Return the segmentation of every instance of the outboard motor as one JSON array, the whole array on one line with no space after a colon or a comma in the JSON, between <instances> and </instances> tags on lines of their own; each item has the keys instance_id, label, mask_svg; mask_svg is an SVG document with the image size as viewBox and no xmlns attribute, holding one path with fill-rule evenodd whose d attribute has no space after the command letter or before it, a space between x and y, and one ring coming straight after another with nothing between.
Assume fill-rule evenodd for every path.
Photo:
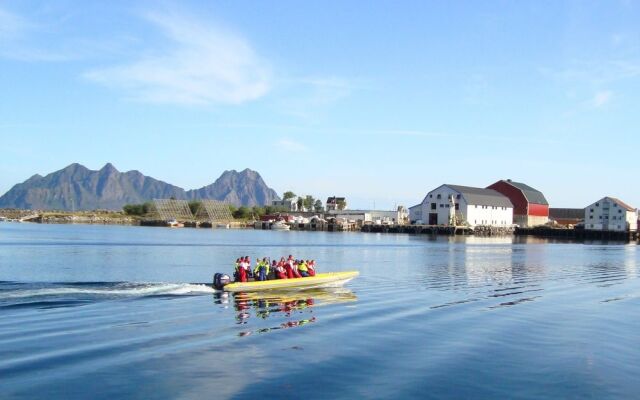
<instances>
[{"instance_id":1,"label":"outboard motor","mask_svg":"<svg viewBox=\"0 0 640 400\"><path fill-rule=\"evenodd\" d=\"M222 290L225 285L229 283L230 283L230 278L228 275L220 273L216 273L214 276L213 281L213 286L215 289Z\"/></svg>"}]
</instances>

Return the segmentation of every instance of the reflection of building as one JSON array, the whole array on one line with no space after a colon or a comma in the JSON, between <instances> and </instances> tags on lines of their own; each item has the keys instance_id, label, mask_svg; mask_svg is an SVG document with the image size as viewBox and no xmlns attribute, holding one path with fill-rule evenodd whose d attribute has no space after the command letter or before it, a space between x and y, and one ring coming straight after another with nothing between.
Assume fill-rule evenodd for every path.
<instances>
[{"instance_id":1,"label":"reflection of building","mask_svg":"<svg viewBox=\"0 0 640 400\"><path fill-rule=\"evenodd\" d=\"M337 197L333 196L335 197L328 197L326 203L326 211L339 210L345 210L347 207L347 205L345 197Z\"/></svg>"},{"instance_id":2,"label":"reflection of building","mask_svg":"<svg viewBox=\"0 0 640 400\"><path fill-rule=\"evenodd\" d=\"M584 210L584 222L586 230L632 232L637 231L638 214L637 209L633 208L620 200L612 197L605 197L588 206Z\"/></svg>"},{"instance_id":3,"label":"reflection of building","mask_svg":"<svg viewBox=\"0 0 640 400\"><path fill-rule=\"evenodd\" d=\"M420 212L423 222L432 225L460 225L467 224L472 227L479 225L487 226L506 227L513 225L513 205L507 197L494 190L456 185L444 184L428 193L423 200ZM413 216L417 215L414 207L410 208L414 211Z\"/></svg>"},{"instance_id":4,"label":"reflection of building","mask_svg":"<svg viewBox=\"0 0 640 400\"><path fill-rule=\"evenodd\" d=\"M543 194L539 191L523 183L516 182L509 180L501 180L487 187L489 189L493 189L508 197L513 205L513 222L522 227L529 227L546 224L549 219L549 205Z\"/></svg>"}]
</instances>

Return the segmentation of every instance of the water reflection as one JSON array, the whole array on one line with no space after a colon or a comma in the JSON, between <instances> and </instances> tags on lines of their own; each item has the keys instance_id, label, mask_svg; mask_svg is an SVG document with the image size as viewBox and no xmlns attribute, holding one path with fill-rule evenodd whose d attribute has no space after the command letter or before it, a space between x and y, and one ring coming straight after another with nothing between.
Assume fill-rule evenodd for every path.
<instances>
[{"instance_id":1,"label":"water reflection","mask_svg":"<svg viewBox=\"0 0 640 400\"><path fill-rule=\"evenodd\" d=\"M313 314L313 308L330 304L353 302L357 301L357 296L347 288L317 288L297 291L276 290L261 292L240 292L232 294L225 292L214 294L214 303L226 306L232 305L236 313L235 320L237 325L248 325L252 323L263 324L258 321L270 319L277 323L264 327L259 327L255 329L241 331L238 336L247 336L253 333L265 333L277 330L302 326L317 321L317 316Z\"/></svg>"}]
</instances>

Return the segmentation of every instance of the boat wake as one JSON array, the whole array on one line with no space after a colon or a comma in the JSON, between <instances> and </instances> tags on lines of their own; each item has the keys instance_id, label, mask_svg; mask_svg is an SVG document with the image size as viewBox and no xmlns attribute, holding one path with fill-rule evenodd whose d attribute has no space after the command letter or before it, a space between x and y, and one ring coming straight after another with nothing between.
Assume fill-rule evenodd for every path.
<instances>
[{"instance_id":1,"label":"boat wake","mask_svg":"<svg viewBox=\"0 0 640 400\"><path fill-rule=\"evenodd\" d=\"M199 295L216 293L213 288L204 284L190 283L146 283L124 282L81 282L59 283L34 283L0 282L0 308L33 307L43 308L79 305L103 300L130 299L153 297L169 297Z\"/></svg>"}]
</instances>

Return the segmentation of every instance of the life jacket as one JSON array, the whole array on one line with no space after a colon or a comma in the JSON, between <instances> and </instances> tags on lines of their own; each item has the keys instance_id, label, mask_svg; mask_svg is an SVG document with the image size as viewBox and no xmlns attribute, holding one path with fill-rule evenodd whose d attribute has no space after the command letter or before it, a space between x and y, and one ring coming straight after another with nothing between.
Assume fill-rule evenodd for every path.
<instances>
[{"instance_id":1,"label":"life jacket","mask_svg":"<svg viewBox=\"0 0 640 400\"><path fill-rule=\"evenodd\" d=\"M238 277L240 282L247 282L247 278L246 269L244 268L240 268L238 272Z\"/></svg>"},{"instance_id":2,"label":"life jacket","mask_svg":"<svg viewBox=\"0 0 640 400\"><path fill-rule=\"evenodd\" d=\"M298 265L298 271L308 272L308 268L306 263L303 262Z\"/></svg>"},{"instance_id":3,"label":"life jacket","mask_svg":"<svg viewBox=\"0 0 640 400\"><path fill-rule=\"evenodd\" d=\"M307 267L308 267L308 274L311 276L315 276L316 272L315 271L315 267L314 263L309 263Z\"/></svg>"},{"instance_id":4,"label":"life jacket","mask_svg":"<svg viewBox=\"0 0 640 400\"><path fill-rule=\"evenodd\" d=\"M270 268L268 263L267 263L260 261L256 266L253 272L254 272L254 276L255 275L259 274L261 270L264 270L266 275L270 274L269 273Z\"/></svg>"},{"instance_id":5,"label":"life jacket","mask_svg":"<svg viewBox=\"0 0 640 400\"><path fill-rule=\"evenodd\" d=\"M286 263L284 267L286 271L287 277L288 278L290 279L295 277L294 270L291 264L290 263Z\"/></svg>"}]
</instances>

